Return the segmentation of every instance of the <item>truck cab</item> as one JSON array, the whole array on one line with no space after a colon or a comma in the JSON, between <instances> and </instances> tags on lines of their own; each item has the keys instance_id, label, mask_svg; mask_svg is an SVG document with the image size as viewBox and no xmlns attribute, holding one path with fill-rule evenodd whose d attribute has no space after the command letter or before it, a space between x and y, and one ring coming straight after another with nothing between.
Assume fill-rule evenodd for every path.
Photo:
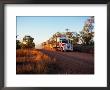
<instances>
[{"instance_id":1,"label":"truck cab","mask_svg":"<svg viewBox=\"0 0 110 90\"><path fill-rule=\"evenodd\" d=\"M59 47L61 51L73 51L73 47L72 40L71 40L67 38L60 38L59 43Z\"/></svg>"}]
</instances>

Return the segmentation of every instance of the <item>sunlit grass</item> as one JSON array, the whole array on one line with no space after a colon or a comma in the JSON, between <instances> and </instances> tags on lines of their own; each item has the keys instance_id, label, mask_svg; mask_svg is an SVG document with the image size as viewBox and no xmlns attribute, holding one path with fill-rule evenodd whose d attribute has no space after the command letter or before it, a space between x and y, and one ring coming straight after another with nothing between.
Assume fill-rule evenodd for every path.
<instances>
[{"instance_id":1,"label":"sunlit grass","mask_svg":"<svg viewBox=\"0 0 110 90\"><path fill-rule=\"evenodd\" d=\"M28 73L33 74L34 73L39 74L54 73L57 71L55 70L51 71L53 72L48 71L50 70L50 65L52 70L52 67L56 65L57 67L56 63L56 59L54 58L52 58L48 56L37 50L31 49L18 49L16 52L16 73L19 74L24 74Z\"/></svg>"}]
</instances>

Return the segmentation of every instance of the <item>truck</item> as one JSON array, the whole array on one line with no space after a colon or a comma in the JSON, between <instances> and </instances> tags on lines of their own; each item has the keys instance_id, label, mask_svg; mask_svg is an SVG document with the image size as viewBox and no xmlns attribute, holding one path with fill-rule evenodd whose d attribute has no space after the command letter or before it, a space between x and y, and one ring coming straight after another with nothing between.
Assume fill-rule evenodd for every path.
<instances>
[{"instance_id":1,"label":"truck","mask_svg":"<svg viewBox=\"0 0 110 90\"><path fill-rule=\"evenodd\" d=\"M73 51L73 47L72 40L68 38L63 36L64 37L59 36L61 37L56 37L56 43L53 44L53 48L58 51Z\"/></svg>"},{"instance_id":2,"label":"truck","mask_svg":"<svg viewBox=\"0 0 110 90\"><path fill-rule=\"evenodd\" d=\"M72 42L73 40L69 38L66 34L56 34L46 42L44 43L43 44L44 49L52 50L59 51L63 51L61 52L66 51L73 51L73 43Z\"/></svg>"}]
</instances>

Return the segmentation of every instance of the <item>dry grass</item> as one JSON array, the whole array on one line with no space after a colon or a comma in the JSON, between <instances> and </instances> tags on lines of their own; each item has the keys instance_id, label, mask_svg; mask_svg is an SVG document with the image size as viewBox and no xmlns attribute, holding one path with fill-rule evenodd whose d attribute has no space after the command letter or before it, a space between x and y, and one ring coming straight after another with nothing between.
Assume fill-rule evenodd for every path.
<instances>
[{"instance_id":1,"label":"dry grass","mask_svg":"<svg viewBox=\"0 0 110 90\"><path fill-rule=\"evenodd\" d=\"M17 49L16 52L16 74L93 74L94 72L94 56L89 54L76 52L69 52L67 53L61 52L47 51L31 49Z\"/></svg>"},{"instance_id":2,"label":"dry grass","mask_svg":"<svg viewBox=\"0 0 110 90\"><path fill-rule=\"evenodd\" d=\"M31 49L18 49L16 52L16 73L19 74L42 74L53 73L57 73L58 69L58 67L56 63L56 59L54 58L52 58L48 56L37 50Z\"/></svg>"}]
</instances>

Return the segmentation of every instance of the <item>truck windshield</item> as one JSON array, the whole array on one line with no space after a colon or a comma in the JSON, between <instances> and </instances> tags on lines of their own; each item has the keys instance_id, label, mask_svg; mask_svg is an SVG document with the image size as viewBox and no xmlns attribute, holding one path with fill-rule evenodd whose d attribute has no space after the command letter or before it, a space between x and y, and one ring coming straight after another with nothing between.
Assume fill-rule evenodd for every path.
<instances>
[{"instance_id":1,"label":"truck windshield","mask_svg":"<svg viewBox=\"0 0 110 90\"><path fill-rule=\"evenodd\" d=\"M63 43L67 43L69 42L65 39L61 39L61 42Z\"/></svg>"}]
</instances>

